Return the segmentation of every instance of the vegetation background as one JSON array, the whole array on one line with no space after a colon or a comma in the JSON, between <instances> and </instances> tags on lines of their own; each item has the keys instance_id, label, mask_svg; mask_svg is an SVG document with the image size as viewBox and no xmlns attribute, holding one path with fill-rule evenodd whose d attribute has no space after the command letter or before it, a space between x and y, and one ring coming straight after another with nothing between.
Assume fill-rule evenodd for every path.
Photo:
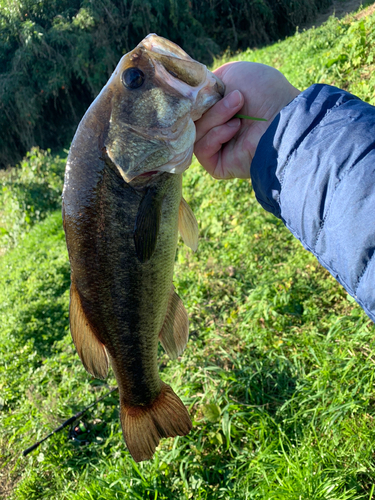
<instances>
[{"instance_id":1,"label":"vegetation background","mask_svg":"<svg viewBox=\"0 0 375 500\"><path fill-rule=\"evenodd\" d=\"M112 376L105 382L89 377L82 367L70 337L68 321L69 267L59 209L65 157L35 147L16 168L2 173L0 197L0 397L0 498L23 500L202 499L375 500L375 392L374 387L375 327L355 302L275 218L260 209L247 180L213 181L195 162L185 175L184 194L200 223L200 247L195 255L179 243L174 283L189 312L191 337L183 357L172 363L160 348L160 368L163 380L171 384L189 408L195 428L187 437L163 440L153 460L136 465L123 443L118 416L118 401L115 393L83 416L78 434L61 431L24 459L21 452L116 384ZM338 85L375 105L374 56L375 17L373 5L341 20L333 17L319 28L296 32L292 37L257 51L245 48L234 58L262 62L278 67L295 86L302 89L318 81ZM87 34L87 69L92 88L85 98L91 98L118 60L98 57L96 50L111 50L93 39L106 28L105 22L92 16L96 24L91 29L75 28L75 23L91 22L90 4L108 9L115 3L93 2L60 19L60 2L35 2L19 17L19 2L1 2L1 36L9 29L9 41L9 62L1 77L2 92L13 82L7 77L16 67L16 51L20 68L29 68L31 100L37 85L49 85L45 75L33 80L39 59L56 67L56 77L63 74L63 60L42 43L47 32L62 23L55 36L71 36L75 29ZM43 20L44 4L56 9L52 24L46 18L40 42L33 30L29 44L22 42L23 30L38 23L24 21L32 6ZM95 59L108 64L95 80L89 64ZM49 124L38 110L42 135ZM8 128L11 121L1 123L2 141ZM133 1L133 12L140 15L142 4ZM13 94L17 95L19 81L15 76ZM215 66L229 59L229 55L214 61ZM27 108L28 97L16 97ZM22 107L13 110L15 120ZM7 101L1 98L2 112Z\"/></svg>"},{"instance_id":2,"label":"vegetation background","mask_svg":"<svg viewBox=\"0 0 375 500\"><path fill-rule=\"evenodd\" d=\"M37 145L43 148L67 147L78 123L87 107L105 84L121 56L133 48L151 31L181 44L190 55L205 63L212 63L215 56L227 49L234 50L263 45L293 33L296 26L311 19L321 9L332 3L330 0L94 0L0 0L0 168L17 163L31 147Z\"/></svg>"}]
</instances>

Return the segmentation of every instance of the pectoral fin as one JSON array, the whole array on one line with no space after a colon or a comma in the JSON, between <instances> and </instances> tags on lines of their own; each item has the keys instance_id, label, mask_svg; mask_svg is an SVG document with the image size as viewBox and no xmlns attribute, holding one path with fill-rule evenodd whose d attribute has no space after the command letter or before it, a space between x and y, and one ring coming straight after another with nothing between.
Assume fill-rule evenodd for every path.
<instances>
[{"instance_id":1,"label":"pectoral fin","mask_svg":"<svg viewBox=\"0 0 375 500\"><path fill-rule=\"evenodd\" d=\"M150 259L155 250L159 231L161 214L162 197L152 189L149 189L141 201L136 219L134 230L134 239L137 256L141 262L145 262Z\"/></svg>"},{"instance_id":2,"label":"pectoral fin","mask_svg":"<svg viewBox=\"0 0 375 500\"><path fill-rule=\"evenodd\" d=\"M163 347L171 359L174 359L181 355L186 346L188 338L188 316L182 301L175 291L173 286L170 294L167 312L162 329L159 334L159 339Z\"/></svg>"},{"instance_id":3,"label":"pectoral fin","mask_svg":"<svg viewBox=\"0 0 375 500\"><path fill-rule=\"evenodd\" d=\"M86 370L96 378L105 379L108 373L109 359L105 347L95 335L90 326L82 307L80 298L74 282L72 280L70 291L70 328L72 337L77 351Z\"/></svg>"},{"instance_id":4,"label":"pectoral fin","mask_svg":"<svg viewBox=\"0 0 375 500\"><path fill-rule=\"evenodd\" d=\"M189 247L195 252L198 247L198 236L199 230L197 221L191 209L183 197L180 202L179 211L179 215L178 228L182 238L185 244Z\"/></svg>"}]
</instances>

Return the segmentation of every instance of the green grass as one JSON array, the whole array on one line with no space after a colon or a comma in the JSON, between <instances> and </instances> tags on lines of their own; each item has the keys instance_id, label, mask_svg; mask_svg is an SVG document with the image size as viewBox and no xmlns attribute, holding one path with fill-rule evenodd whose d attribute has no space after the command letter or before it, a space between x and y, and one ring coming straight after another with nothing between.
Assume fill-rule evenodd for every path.
<instances>
[{"instance_id":1,"label":"green grass","mask_svg":"<svg viewBox=\"0 0 375 500\"><path fill-rule=\"evenodd\" d=\"M18 167L0 172L0 252L4 252L8 248L14 246L30 229L36 223L44 219L47 214L61 206L60 196L63 184L63 176L66 160L57 155L52 155L50 151L43 151L38 148L32 148ZM66 156L64 151L62 156Z\"/></svg>"},{"instance_id":2,"label":"green grass","mask_svg":"<svg viewBox=\"0 0 375 500\"><path fill-rule=\"evenodd\" d=\"M73 346L68 327L69 267L60 213L44 211L45 220L30 226L30 231L0 258L0 497L9 499L104 500L121 499L138 500L189 499L334 500L375 499L375 393L374 389L375 327L359 307L275 217L263 211L257 203L248 180L214 181L195 162L184 178L184 193L200 224L200 243L196 255L179 242L174 283L190 315L190 340L181 360L170 361L160 348L160 369L163 380L170 383L188 407L195 427L187 437L163 440L153 460L136 465L125 448L119 424L117 394L108 397L82 418L91 431L82 435L82 443L68 439L68 428L55 435L25 458L21 452L116 384L112 374L106 382L91 378L83 368ZM323 46L340 22L331 20L325 27L298 35L273 47L250 53L271 64L278 51L285 67L290 64L287 55L303 49L302 37L308 37ZM306 78L306 70L318 64L322 55L318 48L294 67L294 78Z\"/></svg>"},{"instance_id":3,"label":"green grass","mask_svg":"<svg viewBox=\"0 0 375 500\"><path fill-rule=\"evenodd\" d=\"M333 16L319 28L297 32L294 36L272 46L257 50L248 50L238 54L234 58L228 57L215 61L215 67L233 60L243 60L263 63L278 68L288 79L293 85L302 90L317 82L330 84L343 88L357 95L363 100L375 104L375 57L373 48L375 40L375 15L371 14L356 18L352 15L339 20Z\"/></svg>"}]
</instances>

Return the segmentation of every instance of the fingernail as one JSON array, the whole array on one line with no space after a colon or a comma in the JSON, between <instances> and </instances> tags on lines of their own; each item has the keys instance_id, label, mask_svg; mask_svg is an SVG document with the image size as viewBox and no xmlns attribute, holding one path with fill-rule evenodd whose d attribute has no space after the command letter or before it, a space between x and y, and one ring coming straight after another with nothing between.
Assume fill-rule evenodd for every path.
<instances>
[{"instance_id":1,"label":"fingernail","mask_svg":"<svg viewBox=\"0 0 375 500\"><path fill-rule=\"evenodd\" d=\"M241 95L239 91L237 89L229 94L224 98L224 105L228 108L230 109L236 107L240 104L241 100Z\"/></svg>"},{"instance_id":2,"label":"fingernail","mask_svg":"<svg viewBox=\"0 0 375 500\"><path fill-rule=\"evenodd\" d=\"M227 125L230 127L238 127L240 124L240 119L237 118L232 120L228 122L227 121Z\"/></svg>"}]
</instances>

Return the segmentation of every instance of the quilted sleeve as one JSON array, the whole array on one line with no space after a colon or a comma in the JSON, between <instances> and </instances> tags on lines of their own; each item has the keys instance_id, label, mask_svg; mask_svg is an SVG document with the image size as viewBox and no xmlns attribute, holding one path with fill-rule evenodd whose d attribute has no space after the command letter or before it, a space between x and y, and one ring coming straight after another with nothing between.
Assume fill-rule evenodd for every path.
<instances>
[{"instance_id":1,"label":"quilted sleeve","mask_svg":"<svg viewBox=\"0 0 375 500\"><path fill-rule=\"evenodd\" d=\"M375 320L375 108L345 91L326 85L317 84L308 88L280 112L261 139L251 166L251 177L257 199L264 208L283 220L286 226L335 278L344 286L348 293L354 297L371 319Z\"/></svg>"}]
</instances>

